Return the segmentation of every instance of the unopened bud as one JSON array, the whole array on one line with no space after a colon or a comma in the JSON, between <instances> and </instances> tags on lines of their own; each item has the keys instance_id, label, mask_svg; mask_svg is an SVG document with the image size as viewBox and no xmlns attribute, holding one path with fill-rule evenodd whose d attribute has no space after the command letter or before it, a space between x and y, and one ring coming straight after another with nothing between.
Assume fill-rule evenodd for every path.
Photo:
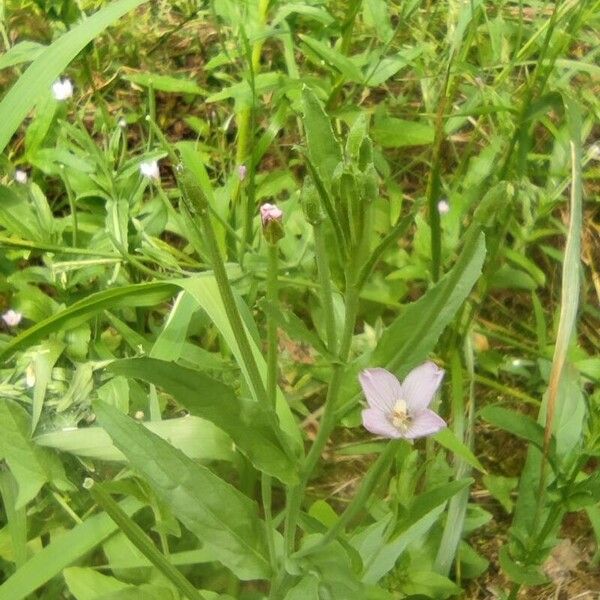
<instances>
[{"instance_id":1,"label":"unopened bud","mask_svg":"<svg viewBox=\"0 0 600 600\"><path fill-rule=\"evenodd\" d=\"M283 216L283 212L275 205L267 203L260 206L260 213L263 233L268 243L275 244L285 235L282 222Z\"/></svg>"},{"instance_id":2,"label":"unopened bud","mask_svg":"<svg viewBox=\"0 0 600 600\"><path fill-rule=\"evenodd\" d=\"M314 226L322 222L323 218L323 214L321 208L320 200L318 192L313 183L306 177L302 190L301 197L301 205L306 218L309 223Z\"/></svg>"}]
</instances>

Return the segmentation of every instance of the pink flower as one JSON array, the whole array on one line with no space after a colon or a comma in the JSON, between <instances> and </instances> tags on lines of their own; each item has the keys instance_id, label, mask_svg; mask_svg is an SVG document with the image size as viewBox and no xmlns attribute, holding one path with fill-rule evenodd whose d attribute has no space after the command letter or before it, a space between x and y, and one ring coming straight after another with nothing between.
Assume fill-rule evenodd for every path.
<instances>
[{"instance_id":1,"label":"pink flower","mask_svg":"<svg viewBox=\"0 0 600 600\"><path fill-rule=\"evenodd\" d=\"M263 227L269 223L273 221L277 221L281 222L283 216L283 212L276 205L265 203L260 207L260 211L261 219Z\"/></svg>"},{"instance_id":2,"label":"pink flower","mask_svg":"<svg viewBox=\"0 0 600 600\"><path fill-rule=\"evenodd\" d=\"M247 175L247 167L243 164L242 164L237 167L237 171L238 177L240 181L244 181Z\"/></svg>"},{"instance_id":3,"label":"pink flower","mask_svg":"<svg viewBox=\"0 0 600 600\"><path fill-rule=\"evenodd\" d=\"M369 406L362 412L363 425L370 433L390 438L414 439L435 434L446 426L445 420L428 408L444 376L444 371L432 362L428 361L412 370L401 384L391 372L381 368L363 370L358 376Z\"/></svg>"}]
</instances>

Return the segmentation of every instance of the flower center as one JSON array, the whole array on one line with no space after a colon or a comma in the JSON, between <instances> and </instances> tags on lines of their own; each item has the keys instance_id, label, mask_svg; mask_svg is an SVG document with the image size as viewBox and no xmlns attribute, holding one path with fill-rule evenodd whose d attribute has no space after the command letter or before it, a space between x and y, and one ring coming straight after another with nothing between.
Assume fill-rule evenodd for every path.
<instances>
[{"instance_id":1,"label":"flower center","mask_svg":"<svg viewBox=\"0 0 600 600\"><path fill-rule=\"evenodd\" d=\"M390 420L393 426L401 432L404 433L409 429L412 420L408 412L407 402L403 399L397 400L393 410L390 415Z\"/></svg>"}]
</instances>

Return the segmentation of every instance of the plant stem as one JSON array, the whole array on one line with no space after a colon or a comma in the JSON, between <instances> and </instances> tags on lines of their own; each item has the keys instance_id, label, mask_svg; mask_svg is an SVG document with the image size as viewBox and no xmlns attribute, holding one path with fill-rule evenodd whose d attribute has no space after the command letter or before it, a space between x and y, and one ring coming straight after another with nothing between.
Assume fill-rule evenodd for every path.
<instances>
[{"instance_id":1,"label":"plant stem","mask_svg":"<svg viewBox=\"0 0 600 600\"><path fill-rule=\"evenodd\" d=\"M334 356L337 350L336 328L333 304L333 296L328 258L326 250L322 223L313 223L313 228L316 258L320 287L322 308L324 312L327 341L327 350Z\"/></svg>"},{"instance_id":2,"label":"plant stem","mask_svg":"<svg viewBox=\"0 0 600 600\"><path fill-rule=\"evenodd\" d=\"M325 403L319 430L306 458L302 472L300 483L289 492L285 527L285 538L286 550L289 554L294 550L295 532L299 516L302 498L308 482L330 435L335 426L335 408L351 346L352 338L358 310L359 300L359 291L354 282L354 268L350 268L347 279L345 324L340 347L339 362L335 364Z\"/></svg>"},{"instance_id":3,"label":"plant stem","mask_svg":"<svg viewBox=\"0 0 600 600\"><path fill-rule=\"evenodd\" d=\"M178 588L181 593L191 600L205 600L205 596L198 592L188 579L175 567L168 560L155 546L153 542L137 523L126 514L115 500L99 485L93 484L89 491L94 500L109 516L119 527L126 536L144 555L154 565Z\"/></svg>"},{"instance_id":4,"label":"plant stem","mask_svg":"<svg viewBox=\"0 0 600 600\"><path fill-rule=\"evenodd\" d=\"M208 203L201 189L193 179L192 174L184 168L179 175L182 190L187 203L190 214L198 214L208 255L224 308L248 375L248 379L256 399L268 405L269 401L265 387L261 376L241 317L236 302L218 246L216 237L210 217Z\"/></svg>"},{"instance_id":5,"label":"plant stem","mask_svg":"<svg viewBox=\"0 0 600 600\"><path fill-rule=\"evenodd\" d=\"M261 497L264 515L267 543L269 555L270 563L275 572L276 567L276 555L274 537L274 528L272 516L272 480L271 476L263 472L261 475Z\"/></svg>"},{"instance_id":6,"label":"plant stem","mask_svg":"<svg viewBox=\"0 0 600 600\"><path fill-rule=\"evenodd\" d=\"M277 351L278 347L277 334L277 324L276 320L267 316L267 394L272 407L275 408L276 402L277 376ZM274 308L278 302L278 248L277 244L268 244L268 252L267 277L266 281L267 291L266 297L267 303Z\"/></svg>"},{"instance_id":7,"label":"plant stem","mask_svg":"<svg viewBox=\"0 0 600 600\"><path fill-rule=\"evenodd\" d=\"M277 321L267 315L267 395L269 403L275 411L276 404L277 382ZM265 522L267 542L270 561L272 568L276 570L276 557L274 537L274 528L272 518L272 477L262 472L261 477L261 493ZM278 302L278 243L268 243L268 257L266 287L266 298L269 305L275 307Z\"/></svg>"}]
</instances>

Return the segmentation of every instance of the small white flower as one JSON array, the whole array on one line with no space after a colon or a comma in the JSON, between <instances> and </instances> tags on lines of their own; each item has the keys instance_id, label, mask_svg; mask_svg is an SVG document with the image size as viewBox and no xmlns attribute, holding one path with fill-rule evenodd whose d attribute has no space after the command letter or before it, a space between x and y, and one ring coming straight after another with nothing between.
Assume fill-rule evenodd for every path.
<instances>
[{"instance_id":1,"label":"small white flower","mask_svg":"<svg viewBox=\"0 0 600 600\"><path fill-rule=\"evenodd\" d=\"M63 101L68 99L73 96L73 86L71 81L67 78L61 80L57 80L52 86L52 91L54 98L58 101Z\"/></svg>"},{"instance_id":2,"label":"small white flower","mask_svg":"<svg viewBox=\"0 0 600 600\"><path fill-rule=\"evenodd\" d=\"M242 164L238 166L237 171L238 176L240 181L244 181L246 177L247 173L247 167L243 164Z\"/></svg>"},{"instance_id":3,"label":"small white flower","mask_svg":"<svg viewBox=\"0 0 600 600\"><path fill-rule=\"evenodd\" d=\"M450 206L447 200L440 200L438 203L437 207L439 214L443 215L448 213L450 209Z\"/></svg>"},{"instance_id":4,"label":"small white flower","mask_svg":"<svg viewBox=\"0 0 600 600\"><path fill-rule=\"evenodd\" d=\"M134 418L137 420L141 421L145 418L145 414L144 411L140 410L139 410L135 412Z\"/></svg>"},{"instance_id":5,"label":"small white flower","mask_svg":"<svg viewBox=\"0 0 600 600\"><path fill-rule=\"evenodd\" d=\"M118 122L118 126L122 129L124 129L127 127L127 123L125 119L124 118L120 118Z\"/></svg>"},{"instance_id":6,"label":"small white flower","mask_svg":"<svg viewBox=\"0 0 600 600\"><path fill-rule=\"evenodd\" d=\"M160 173L158 163L155 159L154 161L146 161L141 163L139 168L142 175L147 178L157 181L160 179Z\"/></svg>"},{"instance_id":7,"label":"small white flower","mask_svg":"<svg viewBox=\"0 0 600 600\"><path fill-rule=\"evenodd\" d=\"M14 174L14 180L19 183L22 184L26 184L28 180L28 176L26 171L18 169L17 169Z\"/></svg>"},{"instance_id":8,"label":"small white flower","mask_svg":"<svg viewBox=\"0 0 600 600\"><path fill-rule=\"evenodd\" d=\"M2 319L8 327L16 327L21 322L22 318L22 314L12 309L10 309L2 315Z\"/></svg>"},{"instance_id":9,"label":"small white flower","mask_svg":"<svg viewBox=\"0 0 600 600\"><path fill-rule=\"evenodd\" d=\"M35 371L33 363L31 363L27 366L26 371L26 387L31 388L35 386L36 380Z\"/></svg>"}]
</instances>

